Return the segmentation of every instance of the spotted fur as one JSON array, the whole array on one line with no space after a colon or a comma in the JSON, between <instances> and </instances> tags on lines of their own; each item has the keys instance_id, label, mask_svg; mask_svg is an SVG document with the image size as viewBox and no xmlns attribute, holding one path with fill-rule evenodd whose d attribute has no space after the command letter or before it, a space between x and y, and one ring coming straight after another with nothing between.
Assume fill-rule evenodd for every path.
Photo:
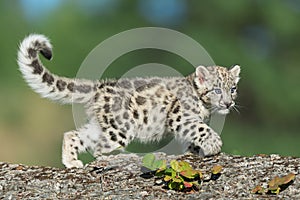
<instances>
[{"instance_id":1,"label":"spotted fur","mask_svg":"<svg viewBox=\"0 0 300 200\"><path fill-rule=\"evenodd\" d=\"M221 66L197 67L195 72L186 77L178 77L164 78L158 77L97 81L60 77L52 73L44 67L39 58L39 53L49 60L52 58L52 49L49 41L44 35L28 35L20 45L18 56L19 68L30 87L43 97L64 103L82 103L86 104L88 119L87 124L77 130L64 133L62 153L62 162L67 167L83 167L82 163L78 158L78 153L89 150L97 157L117 149L124 148L135 138L143 142L160 141L167 132L172 132L177 139L185 144L188 151L203 156L215 155L221 151L222 142L220 136L210 127L205 123L212 113L228 114L230 109L234 107L237 94L237 86L239 79L240 68L237 64L229 70Z\"/></svg>"}]
</instances>

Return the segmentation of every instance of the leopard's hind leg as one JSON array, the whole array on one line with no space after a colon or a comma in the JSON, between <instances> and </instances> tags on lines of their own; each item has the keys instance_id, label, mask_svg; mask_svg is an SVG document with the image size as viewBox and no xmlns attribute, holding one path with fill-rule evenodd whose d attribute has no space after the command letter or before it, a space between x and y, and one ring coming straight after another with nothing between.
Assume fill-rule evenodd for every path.
<instances>
[{"instance_id":1,"label":"leopard's hind leg","mask_svg":"<svg viewBox=\"0 0 300 200\"><path fill-rule=\"evenodd\" d=\"M62 150L62 161L64 165L68 168L74 167L81 168L83 167L83 163L79 160L78 159L78 154L82 152L85 152L89 150L93 152L96 149L99 144L102 133L100 126L93 120L89 120L91 121L89 122L82 127L80 129L71 131L64 133L63 143Z\"/></svg>"},{"instance_id":2,"label":"leopard's hind leg","mask_svg":"<svg viewBox=\"0 0 300 200\"><path fill-rule=\"evenodd\" d=\"M65 167L70 168L74 167L78 168L82 168L84 166L83 165L82 161L78 160L78 153L85 151L85 148L83 143L78 136L79 131L73 130L75 131L71 131L64 133L63 143L62 150L62 161L65 166Z\"/></svg>"}]
</instances>

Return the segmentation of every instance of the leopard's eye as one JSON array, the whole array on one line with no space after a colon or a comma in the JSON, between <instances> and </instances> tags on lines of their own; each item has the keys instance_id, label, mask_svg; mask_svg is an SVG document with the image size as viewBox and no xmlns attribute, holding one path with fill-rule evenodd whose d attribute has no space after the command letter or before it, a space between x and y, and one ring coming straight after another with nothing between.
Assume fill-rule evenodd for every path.
<instances>
[{"instance_id":1,"label":"leopard's eye","mask_svg":"<svg viewBox=\"0 0 300 200\"><path fill-rule=\"evenodd\" d=\"M231 93L234 93L235 92L237 88L234 86L230 89Z\"/></svg>"},{"instance_id":2,"label":"leopard's eye","mask_svg":"<svg viewBox=\"0 0 300 200\"><path fill-rule=\"evenodd\" d=\"M215 88L214 90L216 94L221 94L222 92L220 88Z\"/></svg>"}]
</instances>

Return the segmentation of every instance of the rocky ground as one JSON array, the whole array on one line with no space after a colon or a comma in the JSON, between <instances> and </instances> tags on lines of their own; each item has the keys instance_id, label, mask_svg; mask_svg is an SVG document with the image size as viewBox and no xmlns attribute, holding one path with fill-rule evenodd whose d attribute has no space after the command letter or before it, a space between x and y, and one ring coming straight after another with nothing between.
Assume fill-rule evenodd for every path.
<instances>
[{"instance_id":1,"label":"rocky ground","mask_svg":"<svg viewBox=\"0 0 300 200\"><path fill-rule=\"evenodd\" d=\"M210 168L216 164L224 166L220 177L214 181L203 182L199 191L190 194L163 189L162 185L157 185L155 178L143 178L141 170L141 158L133 154L122 154L103 157L101 161L96 161L88 165L83 169L61 169L48 167L32 166L27 166L16 164L11 164L0 162L0 199L121 199L185 199L300 199L300 185L299 176L300 158L286 157L281 157L277 155L261 155L250 157L235 156L229 155L223 153L216 156L202 159L196 156L191 155L175 156L168 156L160 153L155 156L171 161L171 159L184 160L190 163L194 168L202 170L203 174L209 175ZM261 185L267 187L267 183L276 176L283 176L289 173L297 174L295 180L284 190L277 195L266 194L266 195L251 194L251 190L257 185Z\"/></svg>"}]
</instances>

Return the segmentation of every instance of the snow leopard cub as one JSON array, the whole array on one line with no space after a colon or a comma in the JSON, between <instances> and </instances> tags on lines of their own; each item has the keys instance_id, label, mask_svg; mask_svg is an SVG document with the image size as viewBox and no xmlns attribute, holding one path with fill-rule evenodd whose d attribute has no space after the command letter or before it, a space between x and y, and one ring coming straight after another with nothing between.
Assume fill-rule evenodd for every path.
<instances>
[{"instance_id":1,"label":"snow leopard cub","mask_svg":"<svg viewBox=\"0 0 300 200\"><path fill-rule=\"evenodd\" d=\"M230 69L218 66L197 66L195 72L186 77L163 78L159 77L112 80L100 80L96 81L61 77L53 74L44 67L39 58L39 53L49 60L52 58L52 48L48 39L42 35L32 34L25 38L20 45L18 55L18 66L29 86L43 97L63 103L82 103L86 104L88 119L88 123L79 129L64 133L62 152L62 162L67 168L74 167L83 167L83 163L77 157L78 153L89 150L97 157L104 153L108 153L116 149L126 147L135 137L143 142L156 141L160 140L166 132L172 132L177 139L185 144L188 151L203 156L215 155L221 151L222 142L220 136L210 127L205 123L212 113L228 114L230 109L234 107L237 94L237 86L239 79L240 68L237 64Z\"/></svg>"}]
</instances>

